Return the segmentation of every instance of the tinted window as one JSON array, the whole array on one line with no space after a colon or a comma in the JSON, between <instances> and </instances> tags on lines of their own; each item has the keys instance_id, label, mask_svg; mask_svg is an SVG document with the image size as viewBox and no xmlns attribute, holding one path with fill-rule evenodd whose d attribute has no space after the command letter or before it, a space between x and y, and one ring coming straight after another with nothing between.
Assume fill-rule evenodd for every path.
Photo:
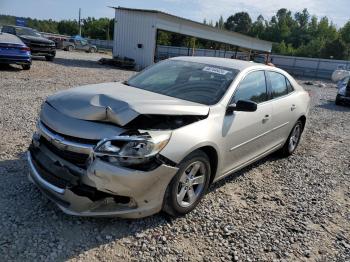
<instances>
[{"instance_id":1,"label":"tinted window","mask_svg":"<svg viewBox=\"0 0 350 262\"><path fill-rule=\"evenodd\" d=\"M238 70L214 65L176 60L167 60L154 65L140 73L125 83L128 85L149 91L177 98L203 104L210 105L216 104L223 96L238 73Z\"/></svg>"},{"instance_id":2,"label":"tinted window","mask_svg":"<svg viewBox=\"0 0 350 262\"><path fill-rule=\"evenodd\" d=\"M257 103L263 102L267 100L267 91L266 84L265 75L263 71L257 71L249 74L243 79L239 85L237 90L234 96L233 102L237 102L239 100L250 100Z\"/></svg>"},{"instance_id":3,"label":"tinted window","mask_svg":"<svg viewBox=\"0 0 350 262\"><path fill-rule=\"evenodd\" d=\"M11 34L15 34L16 33L14 28L12 27L5 26L2 28L2 32Z\"/></svg>"},{"instance_id":4,"label":"tinted window","mask_svg":"<svg viewBox=\"0 0 350 262\"><path fill-rule=\"evenodd\" d=\"M283 96L288 94L288 89L286 79L282 74L270 71L266 73L268 74L271 84L272 94L273 98L275 98Z\"/></svg>"}]
</instances>

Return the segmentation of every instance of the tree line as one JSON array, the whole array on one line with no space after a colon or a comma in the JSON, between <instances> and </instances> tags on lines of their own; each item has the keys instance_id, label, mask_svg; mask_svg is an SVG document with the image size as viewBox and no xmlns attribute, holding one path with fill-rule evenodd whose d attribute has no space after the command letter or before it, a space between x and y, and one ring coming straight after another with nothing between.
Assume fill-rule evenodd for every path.
<instances>
[{"instance_id":1,"label":"tree line","mask_svg":"<svg viewBox=\"0 0 350 262\"><path fill-rule=\"evenodd\" d=\"M240 12L228 17L225 23L222 17L213 25L213 22L208 22L213 26L237 32L261 39L273 42L273 52L278 54L309 57L320 58L350 59L350 20L342 27L338 29L326 16L319 19L316 15L311 15L306 8L300 12L293 13L289 10L282 8L268 21L261 14L254 22L247 12Z\"/></svg>"},{"instance_id":2,"label":"tree line","mask_svg":"<svg viewBox=\"0 0 350 262\"><path fill-rule=\"evenodd\" d=\"M77 20L67 20L55 21L51 19L45 20L41 20L29 18L24 18L27 22L27 26L35 29L42 32L61 34L73 36L79 34L79 24ZM114 25L114 19L102 18L96 19L92 17L89 17L81 20L82 36L89 38L95 39L108 40L113 39ZM16 25L16 17L7 15L0 15L0 25Z\"/></svg>"},{"instance_id":3,"label":"tree line","mask_svg":"<svg viewBox=\"0 0 350 262\"><path fill-rule=\"evenodd\" d=\"M350 59L350 20L342 27L338 29L327 17L318 18L314 15L310 15L307 9L294 13L284 8L278 11L270 20L267 20L260 14L254 22L247 12L239 12L229 16L226 20L221 16L219 20L215 22L204 19L203 23L210 26L240 33L261 39L273 42L273 53L285 55L321 58L346 59ZM168 32L162 31L158 33L158 43L166 45L183 46L202 48L218 49L223 50L235 50L235 47L216 42L190 37L182 36Z\"/></svg>"}]
</instances>

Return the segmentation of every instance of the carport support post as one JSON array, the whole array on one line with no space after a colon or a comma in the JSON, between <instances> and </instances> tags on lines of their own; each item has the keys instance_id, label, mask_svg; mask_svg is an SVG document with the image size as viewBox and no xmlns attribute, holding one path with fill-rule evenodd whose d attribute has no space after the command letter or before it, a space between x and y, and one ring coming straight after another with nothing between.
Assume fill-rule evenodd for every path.
<instances>
[{"instance_id":1,"label":"carport support post","mask_svg":"<svg viewBox=\"0 0 350 262\"><path fill-rule=\"evenodd\" d=\"M268 64L269 62L270 53L266 53L265 60L265 64Z\"/></svg>"},{"instance_id":2,"label":"carport support post","mask_svg":"<svg viewBox=\"0 0 350 262\"><path fill-rule=\"evenodd\" d=\"M237 54L239 47L237 46L236 45L235 54L234 58L237 59Z\"/></svg>"},{"instance_id":3,"label":"carport support post","mask_svg":"<svg viewBox=\"0 0 350 262\"><path fill-rule=\"evenodd\" d=\"M315 73L315 77L317 77L319 69L320 64L320 60L319 58L317 65Z\"/></svg>"}]
</instances>

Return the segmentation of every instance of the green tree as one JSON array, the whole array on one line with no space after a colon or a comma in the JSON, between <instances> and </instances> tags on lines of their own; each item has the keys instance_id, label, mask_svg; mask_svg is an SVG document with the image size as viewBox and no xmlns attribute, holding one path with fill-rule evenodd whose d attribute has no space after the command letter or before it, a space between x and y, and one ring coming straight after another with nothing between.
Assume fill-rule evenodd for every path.
<instances>
[{"instance_id":1,"label":"green tree","mask_svg":"<svg viewBox=\"0 0 350 262\"><path fill-rule=\"evenodd\" d=\"M225 28L228 30L237 32L247 34L249 33L252 26L252 21L248 13L244 12L239 12L228 18L225 24Z\"/></svg>"},{"instance_id":2,"label":"green tree","mask_svg":"<svg viewBox=\"0 0 350 262\"><path fill-rule=\"evenodd\" d=\"M259 15L257 19L252 25L249 35L256 37L260 39L264 38L266 29L266 22L263 16L261 15Z\"/></svg>"},{"instance_id":3,"label":"green tree","mask_svg":"<svg viewBox=\"0 0 350 262\"><path fill-rule=\"evenodd\" d=\"M79 29L78 22L75 20L63 20L59 22L57 26L58 31L60 34L71 35L76 35L79 33Z\"/></svg>"},{"instance_id":4,"label":"green tree","mask_svg":"<svg viewBox=\"0 0 350 262\"><path fill-rule=\"evenodd\" d=\"M344 59L345 56L346 58L346 46L343 41L339 38L336 39L332 41L328 42L327 42L323 49L321 51L321 57L329 59L329 58L340 59Z\"/></svg>"}]
</instances>

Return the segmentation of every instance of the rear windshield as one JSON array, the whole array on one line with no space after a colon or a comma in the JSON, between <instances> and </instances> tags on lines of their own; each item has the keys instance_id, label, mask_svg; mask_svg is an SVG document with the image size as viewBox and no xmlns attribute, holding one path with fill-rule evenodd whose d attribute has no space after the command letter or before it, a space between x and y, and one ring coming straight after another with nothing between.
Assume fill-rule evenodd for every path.
<instances>
[{"instance_id":1,"label":"rear windshield","mask_svg":"<svg viewBox=\"0 0 350 262\"><path fill-rule=\"evenodd\" d=\"M177 98L203 104L210 105L216 104L223 96L234 79L237 75L239 71L231 68L227 68L219 66L200 63L175 60L168 60L159 63L141 72L125 83L129 85L138 88L157 93Z\"/></svg>"}]
</instances>

